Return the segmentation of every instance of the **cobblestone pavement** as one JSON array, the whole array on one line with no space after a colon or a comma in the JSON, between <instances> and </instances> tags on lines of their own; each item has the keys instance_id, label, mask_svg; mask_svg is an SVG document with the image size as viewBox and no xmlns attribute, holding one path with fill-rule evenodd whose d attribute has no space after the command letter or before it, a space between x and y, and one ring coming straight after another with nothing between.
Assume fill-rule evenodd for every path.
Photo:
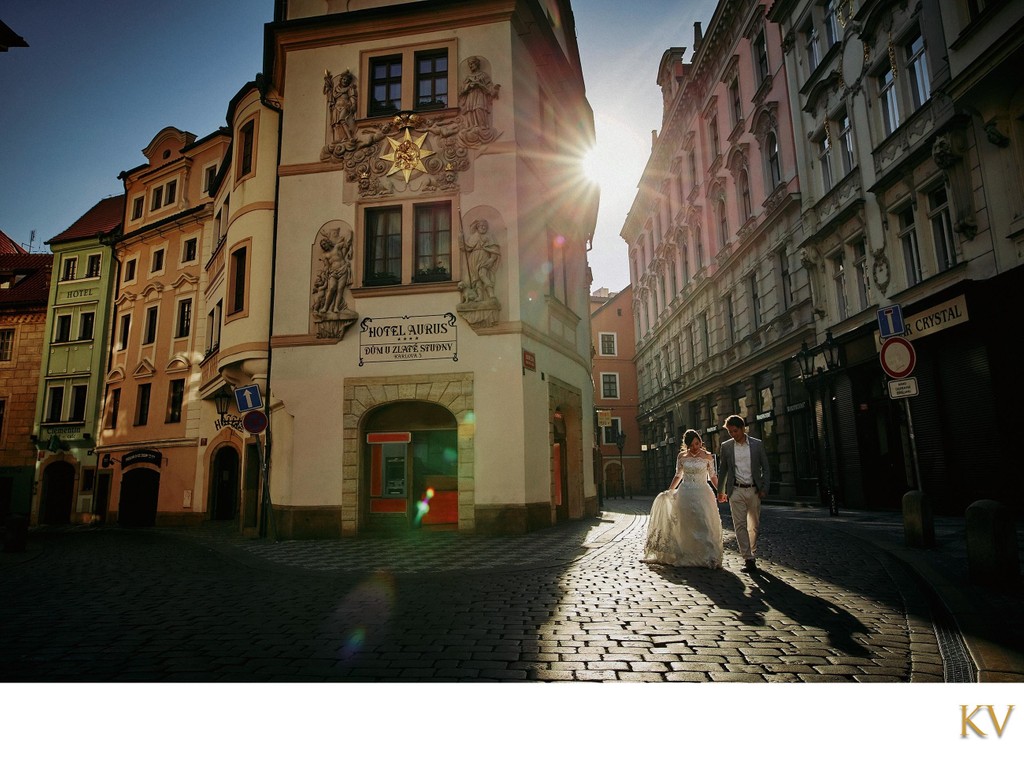
<instances>
[{"instance_id":1,"label":"cobblestone pavement","mask_svg":"<svg viewBox=\"0 0 1024 760\"><path fill-rule=\"evenodd\" d=\"M744 575L726 515L726 569L668 568L644 565L638 558L646 529L648 502L607 502L601 518L569 523L520 537L494 538L446 532L420 532L400 536L278 543L240 538L220 524L192 530L92 528L32 531L28 553L0 556L0 639L4 681L401 681L740 681L763 682L871 681L942 681L943 662L925 594L904 565L866 541L798 517L789 508L765 506L759 573Z\"/></svg>"}]
</instances>

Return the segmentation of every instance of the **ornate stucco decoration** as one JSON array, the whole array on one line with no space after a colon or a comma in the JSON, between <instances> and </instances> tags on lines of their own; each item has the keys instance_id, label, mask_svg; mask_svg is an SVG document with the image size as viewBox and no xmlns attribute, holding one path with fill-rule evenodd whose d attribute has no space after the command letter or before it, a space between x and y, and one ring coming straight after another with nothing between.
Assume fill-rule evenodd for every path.
<instances>
[{"instance_id":1,"label":"ornate stucco decoration","mask_svg":"<svg viewBox=\"0 0 1024 760\"><path fill-rule=\"evenodd\" d=\"M348 326L358 320L358 313L350 309L345 297L352 280L353 232L347 223L335 220L323 225L318 232L312 248L312 278L310 308L312 322L317 339L342 339Z\"/></svg>"},{"instance_id":2,"label":"ornate stucco decoration","mask_svg":"<svg viewBox=\"0 0 1024 760\"><path fill-rule=\"evenodd\" d=\"M326 70L323 89L327 105L327 139L320 156L321 161L343 164L346 181L354 183L361 198L386 197L396 193L395 182L404 180L404 189L425 192L451 191L458 188L458 174L470 168L470 152L496 140L501 134L493 127L493 101L499 97L500 87L491 80L486 59L473 55L460 66L462 73L458 89L458 110L450 108L426 114L404 111L378 120L366 119L357 124L358 84L349 70L335 76Z\"/></svg>"},{"instance_id":3,"label":"ornate stucco decoration","mask_svg":"<svg viewBox=\"0 0 1024 760\"><path fill-rule=\"evenodd\" d=\"M472 327L490 327L498 322L501 305L495 294L495 273L501 258L501 247L492 234L490 224L485 216L477 212L466 228L470 234L460 236L460 248L463 258L464 275L458 286L461 296L457 311Z\"/></svg>"},{"instance_id":4,"label":"ornate stucco decoration","mask_svg":"<svg viewBox=\"0 0 1024 760\"><path fill-rule=\"evenodd\" d=\"M885 295L891 280L891 270L888 259L885 253L884 247L876 249L872 253L872 264L871 273L874 284L878 287L880 292Z\"/></svg>"},{"instance_id":5,"label":"ornate stucco decoration","mask_svg":"<svg viewBox=\"0 0 1024 760\"><path fill-rule=\"evenodd\" d=\"M978 225L973 210L973 203L970 171L963 158L967 151L967 139L962 129L954 128L935 137L932 149L932 157L938 167L943 171L951 191L952 201L955 211L954 230L968 240L972 240L977 235Z\"/></svg>"}]
</instances>

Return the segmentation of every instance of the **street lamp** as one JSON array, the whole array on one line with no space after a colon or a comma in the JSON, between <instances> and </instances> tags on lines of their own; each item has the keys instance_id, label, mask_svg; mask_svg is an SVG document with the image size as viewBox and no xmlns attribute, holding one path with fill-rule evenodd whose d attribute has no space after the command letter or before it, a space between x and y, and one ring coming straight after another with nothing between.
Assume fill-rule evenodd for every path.
<instances>
[{"instance_id":1,"label":"street lamp","mask_svg":"<svg viewBox=\"0 0 1024 760\"><path fill-rule=\"evenodd\" d=\"M222 423L224 420L224 416L228 411L232 397L231 393L223 386L213 397L217 413L219 414L220 420Z\"/></svg>"},{"instance_id":2,"label":"street lamp","mask_svg":"<svg viewBox=\"0 0 1024 760\"><path fill-rule=\"evenodd\" d=\"M839 344L828 328L824 343L811 347L804 341L796 357L799 365L802 381L806 384L812 381L820 387L824 387L826 392L822 395L823 411L822 415L826 468L826 488L830 516L837 516L839 512L833 473L830 424L832 396L832 377L835 371L841 368L841 356ZM815 358L821 356L824 366L816 366Z\"/></svg>"},{"instance_id":3,"label":"street lamp","mask_svg":"<svg viewBox=\"0 0 1024 760\"><path fill-rule=\"evenodd\" d=\"M620 430L617 435L615 442L619 452L620 468L621 498L625 499L625 484L624 475L623 452L626 438L626 434Z\"/></svg>"}]
</instances>

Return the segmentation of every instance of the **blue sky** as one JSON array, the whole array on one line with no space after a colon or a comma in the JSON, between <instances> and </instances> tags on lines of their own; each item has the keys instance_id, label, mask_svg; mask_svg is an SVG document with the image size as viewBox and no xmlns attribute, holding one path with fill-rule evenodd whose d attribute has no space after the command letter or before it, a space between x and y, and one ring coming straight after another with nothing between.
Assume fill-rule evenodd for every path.
<instances>
[{"instance_id":1,"label":"blue sky","mask_svg":"<svg viewBox=\"0 0 1024 760\"><path fill-rule=\"evenodd\" d=\"M67 227L100 199L123 192L118 174L145 161L141 151L162 127L171 125L203 137L224 124L228 100L262 68L263 29L273 16L273 0L179 0L173 4L132 0L4 0L0 18L28 42L29 48L13 48L0 56L0 229L27 248L32 230L37 231L32 250ZM599 153L603 165L601 210L591 258L595 288L620 289L628 284L626 245L618 236L651 147L651 130L660 128L661 103L655 75L663 51L675 45L692 49L693 21L709 22L715 1L647 0L578 0L574 6L588 96L595 112Z\"/></svg>"}]
</instances>

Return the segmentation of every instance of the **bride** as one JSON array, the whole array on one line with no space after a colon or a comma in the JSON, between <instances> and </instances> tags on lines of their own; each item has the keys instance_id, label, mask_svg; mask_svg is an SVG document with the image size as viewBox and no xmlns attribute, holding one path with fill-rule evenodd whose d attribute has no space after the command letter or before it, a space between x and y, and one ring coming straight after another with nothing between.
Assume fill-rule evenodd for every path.
<instances>
[{"instance_id":1,"label":"bride","mask_svg":"<svg viewBox=\"0 0 1024 760\"><path fill-rule=\"evenodd\" d=\"M642 561L667 565L718 568L722 567L723 551L722 527L716 500L708 481L718 487L712 456L704 448L699 434L694 430L687 430L684 435L684 443L677 458L675 476L668 489L657 496L652 506Z\"/></svg>"}]
</instances>

